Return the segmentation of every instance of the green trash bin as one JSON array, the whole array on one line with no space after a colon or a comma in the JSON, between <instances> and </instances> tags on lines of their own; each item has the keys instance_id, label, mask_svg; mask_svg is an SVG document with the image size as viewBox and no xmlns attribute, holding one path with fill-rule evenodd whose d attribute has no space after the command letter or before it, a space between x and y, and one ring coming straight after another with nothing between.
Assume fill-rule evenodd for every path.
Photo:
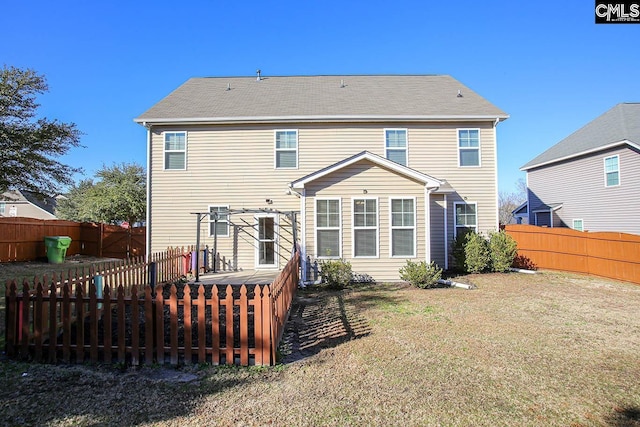
<instances>
[{"instance_id":1,"label":"green trash bin","mask_svg":"<svg viewBox=\"0 0 640 427\"><path fill-rule=\"evenodd\" d=\"M66 252L72 240L69 236L46 236L44 239L48 261L49 263L56 264L60 264L64 262L66 256Z\"/></svg>"}]
</instances>

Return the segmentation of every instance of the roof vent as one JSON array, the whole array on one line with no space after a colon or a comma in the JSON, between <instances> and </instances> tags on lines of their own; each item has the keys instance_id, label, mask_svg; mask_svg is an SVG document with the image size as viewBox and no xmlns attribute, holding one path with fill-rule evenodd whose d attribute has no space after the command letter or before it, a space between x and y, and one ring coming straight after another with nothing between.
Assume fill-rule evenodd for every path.
<instances>
[{"instance_id":1,"label":"roof vent","mask_svg":"<svg viewBox=\"0 0 640 427\"><path fill-rule=\"evenodd\" d=\"M231 90L230 83L228 83L226 90L229 91Z\"/></svg>"},{"instance_id":2,"label":"roof vent","mask_svg":"<svg viewBox=\"0 0 640 427\"><path fill-rule=\"evenodd\" d=\"M340 88L344 88L345 86L344 79L341 79Z\"/></svg>"},{"instance_id":3,"label":"roof vent","mask_svg":"<svg viewBox=\"0 0 640 427\"><path fill-rule=\"evenodd\" d=\"M457 97L462 98L460 97L464 97L463 96L461 92L461 90L458 90L457 95Z\"/></svg>"},{"instance_id":4,"label":"roof vent","mask_svg":"<svg viewBox=\"0 0 640 427\"><path fill-rule=\"evenodd\" d=\"M261 79L261 71L259 68L256 72L257 74L257 79L255 80L260 81Z\"/></svg>"}]
</instances>

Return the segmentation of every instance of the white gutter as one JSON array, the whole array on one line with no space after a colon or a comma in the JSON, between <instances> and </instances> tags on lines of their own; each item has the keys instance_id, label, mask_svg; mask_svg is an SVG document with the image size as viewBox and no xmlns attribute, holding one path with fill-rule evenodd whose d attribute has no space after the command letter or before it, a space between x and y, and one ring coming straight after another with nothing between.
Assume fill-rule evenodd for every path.
<instances>
[{"instance_id":1,"label":"white gutter","mask_svg":"<svg viewBox=\"0 0 640 427\"><path fill-rule=\"evenodd\" d=\"M495 187L494 191L495 195L495 212L496 216L495 225L495 230L498 231L500 226L499 221L499 205L498 182L498 158L497 153L498 149L497 140L497 126L500 120L496 118L493 129L494 145L494 177Z\"/></svg>"},{"instance_id":2,"label":"white gutter","mask_svg":"<svg viewBox=\"0 0 640 427\"><path fill-rule=\"evenodd\" d=\"M484 121L491 120L502 121L507 119L510 115L471 115L467 116L459 115L401 115L397 116L377 115L346 115L342 116L320 115L307 115L293 116L265 116L211 117L159 118L137 118L133 121L140 124L146 123L156 125L187 124L191 123L198 124L203 124L246 123L269 123L276 122L281 123L306 121L321 122L369 122L373 121L388 122L423 121Z\"/></svg>"}]
</instances>

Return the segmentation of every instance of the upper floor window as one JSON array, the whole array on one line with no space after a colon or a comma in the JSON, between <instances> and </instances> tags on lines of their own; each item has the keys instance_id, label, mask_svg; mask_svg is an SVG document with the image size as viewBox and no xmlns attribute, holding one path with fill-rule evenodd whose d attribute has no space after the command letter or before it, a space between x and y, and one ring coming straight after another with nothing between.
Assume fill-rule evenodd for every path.
<instances>
[{"instance_id":1,"label":"upper floor window","mask_svg":"<svg viewBox=\"0 0 640 427\"><path fill-rule=\"evenodd\" d=\"M341 254L340 250L341 244L341 216L340 199L316 199L316 257L340 258Z\"/></svg>"},{"instance_id":2,"label":"upper floor window","mask_svg":"<svg viewBox=\"0 0 640 427\"><path fill-rule=\"evenodd\" d=\"M407 129L385 129L385 154L386 158L393 161L406 166L408 165L407 146Z\"/></svg>"},{"instance_id":3,"label":"upper floor window","mask_svg":"<svg viewBox=\"0 0 640 427\"><path fill-rule=\"evenodd\" d=\"M416 227L415 214L415 199L410 198L404 199L391 199L391 257L415 257L415 231Z\"/></svg>"},{"instance_id":4,"label":"upper floor window","mask_svg":"<svg viewBox=\"0 0 640 427\"><path fill-rule=\"evenodd\" d=\"M298 135L296 130L283 130L275 132L275 169L286 168L298 168Z\"/></svg>"},{"instance_id":5,"label":"upper floor window","mask_svg":"<svg viewBox=\"0 0 640 427\"><path fill-rule=\"evenodd\" d=\"M229 227L228 214L229 206L219 206L209 205L209 236L229 237Z\"/></svg>"},{"instance_id":6,"label":"upper floor window","mask_svg":"<svg viewBox=\"0 0 640 427\"><path fill-rule=\"evenodd\" d=\"M186 132L164 132L164 170L186 170Z\"/></svg>"},{"instance_id":7,"label":"upper floor window","mask_svg":"<svg viewBox=\"0 0 640 427\"><path fill-rule=\"evenodd\" d=\"M454 203L455 217L455 236L457 237L471 230L477 232L477 207L476 203L468 203L461 202L457 203Z\"/></svg>"},{"instance_id":8,"label":"upper floor window","mask_svg":"<svg viewBox=\"0 0 640 427\"><path fill-rule=\"evenodd\" d=\"M620 185L619 155L615 155L604 159L605 186L607 187Z\"/></svg>"},{"instance_id":9,"label":"upper floor window","mask_svg":"<svg viewBox=\"0 0 640 427\"><path fill-rule=\"evenodd\" d=\"M459 166L480 166L480 144L479 129L458 129L458 136L459 158Z\"/></svg>"},{"instance_id":10,"label":"upper floor window","mask_svg":"<svg viewBox=\"0 0 640 427\"><path fill-rule=\"evenodd\" d=\"M377 242L378 232L378 222L377 199L353 199L353 251L354 257L378 257L378 246Z\"/></svg>"}]
</instances>

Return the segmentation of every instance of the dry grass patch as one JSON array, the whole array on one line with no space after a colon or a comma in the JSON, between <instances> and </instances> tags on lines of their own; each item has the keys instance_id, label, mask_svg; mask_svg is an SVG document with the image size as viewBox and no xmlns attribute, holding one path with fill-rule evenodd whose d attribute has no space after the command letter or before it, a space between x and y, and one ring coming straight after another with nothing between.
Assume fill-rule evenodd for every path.
<instances>
[{"instance_id":1,"label":"dry grass patch","mask_svg":"<svg viewBox=\"0 0 640 427\"><path fill-rule=\"evenodd\" d=\"M509 274L474 275L456 279L477 284L478 290L444 289L421 290L402 285L367 285L339 291L308 290L299 292L283 349L285 364L272 368L185 367L176 372L194 375L187 382L168 379L150 369L120 372L112 368L54 367L4 363L4 388L0 393L0 420L15 419L15 406L27 404L29 408L19 420L22 425L165 425L186 426L287 425L304 426L333 425L405 425L640 426L640 287L567 274L546 273L537 275Z\"/></svg>"}]
</instances>

